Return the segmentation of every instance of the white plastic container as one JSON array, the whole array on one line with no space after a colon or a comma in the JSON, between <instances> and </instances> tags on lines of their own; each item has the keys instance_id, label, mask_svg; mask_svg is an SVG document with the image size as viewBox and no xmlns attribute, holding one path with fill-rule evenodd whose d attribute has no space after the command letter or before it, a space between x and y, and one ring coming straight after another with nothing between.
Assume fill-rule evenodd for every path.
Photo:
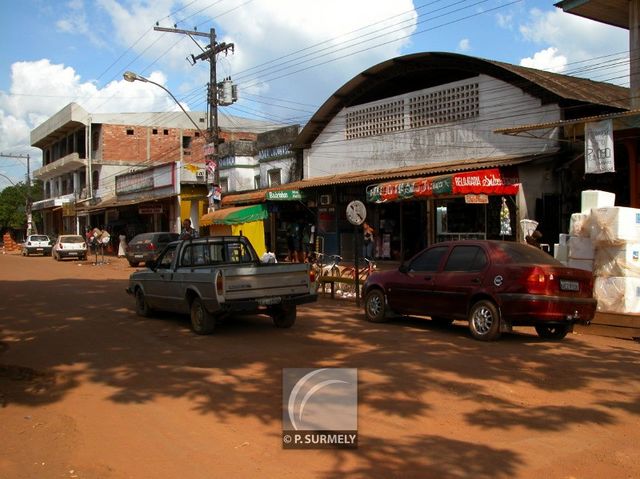
<instances>
[{"instance_id":1,"label":"white plastic container","mask_svg":"<svg viewBox=\"0 0 640 479\"><path fill-rule=\"evenodd\" d=\"M635 277L640 278L640 243L630 243L628 242L618 246L602 246L597 248L594 261L594 274L597 276L612 277Z\"/></svg>"},{"instance_id":2,"label":"white plastic container","mask_svg":"<svg viewBox=\"0 0 640 479\"><path fill-rule=\"evenodd\" d=\"M581 192L581 211L588 214L593 208L611 207L615 206L615 202L616 194L599 190L586 190Z\"/></svg>"},{"instance_id":3,"label":"white plastic container","mask_svg":"<svg viewBox=\"0 0 640 479\"><path fill-rule=\"evenodd\" d=\"M570 236L589 237L591 233L590 228L590 214L582 213L575 213L571 215L569 230Z\"/></svg>"},{"instance_id":4,"label":"white plastic container","mask_svg":"<svg viewBox=\"0 0 640 479\"><path fill-rule=\"evenodd\" d=\"M567 264L569 267L581 269L592 272L593 270L593 260L585 259L579 259L569 258Z\"/></svg>"},{"instance_id":5,"label":"white plastic container","mask_svg":"<svg viewBox=\"0 0 640 479\"><path fill-rule=\"evenodd\" d=\"M595 253L595 247L593 243L589 237L580 237L576 236L574 237L570 237L568 247L568 254L569 258L576 259L584 259L593 260Z\"/></svg>"},{"instance_id":6,"label":"white plastic container","mask_svg":"<svg viewBox=\"0 0 640 479\"><path fill-rule=\"evenodd\" d=\"M554 243L554 258L562 262L567 262L569 257L568 254L568 245L564 245L556 243L555 245Z\"/></svg>"},{"instance_id":7,"label":"white plastic container","mask_svg":"<svg viewBox=\"0 0 640 479\"><path fill-rule=\"evenodd\" d=\"M624 207L610 207L604 208L593 209L591 213L590 226L590 235L592 240L598 245L618 245L627 242L640 242L640 209Z\"/></svg>"},{"instance_id":8,"label":"white plastic container","mask_svg":"<svg viewBox=\"0 0 640 479\"><path fill-rule=\"evenodd\" d=\"M620 277L596 277L594 285L594 296L598 301L597 311L606 312L626 314L640 314L640 278Z\"/></svg>"},{"instance_id":9,"label":"white plastic container","mask_svg":"<svg viewBox=\"0 0 640 479\"><path fill-rule=\"evenodd\" d=\"M562 234L562 232L559 236L559 245L564 246L568 246L568 243L570 236L569 234Z\"/></svg>"}]
</instances>

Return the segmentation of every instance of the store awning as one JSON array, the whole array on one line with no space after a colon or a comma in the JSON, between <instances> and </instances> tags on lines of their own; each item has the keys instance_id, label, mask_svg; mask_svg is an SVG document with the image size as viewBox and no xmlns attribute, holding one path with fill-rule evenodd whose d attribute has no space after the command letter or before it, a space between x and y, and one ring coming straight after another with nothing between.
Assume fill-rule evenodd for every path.
<instances>
[{"instance_id":1,"label":"store awning","mask_svg":"<svg viewBox=\"0 0 640 479\"><path fill-rule=\"evenodd\" d=\"M492 168L488 169L464 172L421 178L400 180L370 185L366 190L367 201L378 203L408 199L444 196L474 194L503 195L513 195L517 194L520 182L517 169L513 168Z\"/></svg>"},{"instance_id":2,"label":"store awning","mask_svg":"<svg viewBox=\"0 0 640 479\"><path fill-rule=\"evenodd\" d=\"M203 215L200 219L200 226L219 225L234 225L263 220L268 217L268 212L265 204L258 204L256 205L225 208Z\"/></svg>"}]
</instances>

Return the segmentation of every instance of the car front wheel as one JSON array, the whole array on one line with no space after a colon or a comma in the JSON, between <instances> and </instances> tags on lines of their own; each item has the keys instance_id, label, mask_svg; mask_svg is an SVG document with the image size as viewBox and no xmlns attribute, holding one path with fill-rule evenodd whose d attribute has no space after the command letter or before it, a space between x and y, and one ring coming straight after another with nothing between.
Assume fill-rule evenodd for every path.
<instances>
[{"instance_id":1,"label":"car front wheel","mask_svg":"<svg viewBox=\"0 0 640 479\"><path fill-rule=\"evenodd\" d=\"M144 294L141 288L138 288L135 293L135 299L136 313L140 316L144 317L148 317L152 315L152 310L149 306L147 302Z\"/></svg>"},{"instance_id":2,"label":"car front wheel","mask_svg":"<svg viewBox=\"0 0 640 479\"><path fill-rule=\"evenodd\" d=\"M472 336L476 339L486 341L492 341L500 338L500 317L499 312L496 306L493 302L486 300L482 300L475 303L471 308L469 315L469 326Z\"/></svg>"},{"instance_id":3,"label":"car front wheel","mask_svg":"<svg viewBox=\"0 0 640 479\"><path fill-rule=\"evenodd\" d=\"M539 337L544 339L557 340L561 340L567 335L570 330L570 325L536 325L535 329Z\"/></svg>"},{"instance_id":4,"label":"car front wheel","mask_svg":"<svg viewBox=\"0 0 640 479\"><path fill-rule=\"evenodd\" d=\"M190 312L192 329L196 334L205 335L213 333L215 326L215 317L207 311L201 299L199 298L194 298L191 304Z\"/></svg>"},{"instance_id":5,"label":"car front wheel","mask_svg":"<svg viewBox=\"0 0 640 479\"><path fill-rule=\"evenodd\" d=\"M375 288L366 294L364 307L366 319L371 322L377 323L386 322L386 302L384 292L380 289Z\"/></svg>"}]
</instances>

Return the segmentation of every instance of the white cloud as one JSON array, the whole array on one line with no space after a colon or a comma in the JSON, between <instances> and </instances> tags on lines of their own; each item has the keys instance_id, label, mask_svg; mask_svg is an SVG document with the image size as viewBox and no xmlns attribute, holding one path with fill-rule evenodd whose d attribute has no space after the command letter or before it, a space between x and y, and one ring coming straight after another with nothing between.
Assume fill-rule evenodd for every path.
<instances>
[{"instance_id":1,"label":"white cloud","mask_svg":"<svg viewBox=\"0 0 640 479\"><path fill-rule=\"evenodd\" d=\"M619 66L620 59L628 49L628 31L566 13L559 9L546 12L536 9L529 11L528 21L521 25L519 29L522 36L525 40L545 48L531 57L523 59L523 62L541 64L546 63L556 68L564 61L565 65L564 69L565 73L586 76L598 81L614 81L618 82L628 75L628 65Z\"/></svg>"},{"instance_id":2,"label":"white cloud","mask_svg":"<svg viewBox=\"0 0 640 479\"><path fill-rule=\"evenodd\" d=\"M511 30L513 27L513 15L511 14L507 14L497 13L496 16L497 22L500 27L506 29Z\"/></svg>"},{"instance_id":3,"label":"white cloud","mask_svg":"<svg viewBox=\"0 0 640 479\"><path fill-rule=\"evenodd\" d=\"M558 54L558 50L554 47L551 47L535 53L533 57L524 58L520 61L520 65L524 66L558 73L562 73L566 69L567 59L565 56Z\"/></svg>"},{"instance_id":4,"label":"white cloud","mask_svg":"<svg viewBox=\"0 0 640 479\"><path fill-rule=\"evenodd\" d=\"M470 40L466 38L461 40L460 41L458 45L458 50L463 52L467 52L471 50L471 47Z\"/></svg>"}]
</instances>

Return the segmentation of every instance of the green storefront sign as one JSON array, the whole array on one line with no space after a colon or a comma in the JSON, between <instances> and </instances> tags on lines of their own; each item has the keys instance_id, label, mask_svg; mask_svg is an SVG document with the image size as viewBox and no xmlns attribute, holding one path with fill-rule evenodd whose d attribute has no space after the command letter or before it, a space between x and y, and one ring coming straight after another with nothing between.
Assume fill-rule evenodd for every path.
<instances>
[{"instance_id":1,"label":"green storefront sign","mask_svg":"<svg viewBox=\"0 0 640 479\"><path fill-rule=\"evenodd\" d=\"M300 190L282 190L280 191L270 191L266 193L266 200L271 201L293 201L302 200L302 194Z\"/></svg>"}]
</instances>

